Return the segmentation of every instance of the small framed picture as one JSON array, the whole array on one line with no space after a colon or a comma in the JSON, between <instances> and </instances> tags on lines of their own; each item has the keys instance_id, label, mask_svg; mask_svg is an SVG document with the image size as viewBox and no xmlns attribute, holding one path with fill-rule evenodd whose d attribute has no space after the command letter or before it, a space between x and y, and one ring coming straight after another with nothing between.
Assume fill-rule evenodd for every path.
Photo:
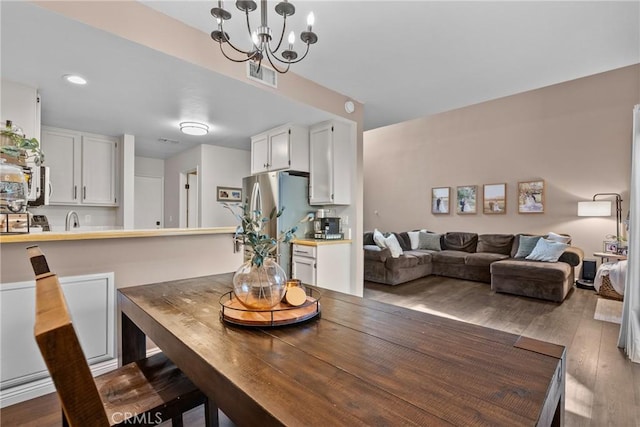
<instances>
[{"instance_id":1,"label":"small framed picture","mask_svg":"<svg viewBox=\"0 0 640 427\"><path fill-rule=\"evenodd\" d=\"M506 214L506 183L502 183L500 184L487 184L483 186L483 214Z\"/></svg>"},{"instance_id":2,"label":"small framed picture","mask_svg":"<svg viewBox=\"0 0 640 427\"><path fill-rule=\"evenodd\" d=\"M223 187L217 186L217 201L228 202L242 202L242 189L240 188Z\"/></svg>"},{"instance_id":3,"label":"small framed picture","mask_svg":"<svg viewBox=\"0 0 640 427\"><path fill-rule=\"evenodd\" d=\"M518 182L518 213L526 214L533 213L544 213L545 209L544 192L544 180L535 180L537 181Z\"/></svg>"},{"instance_id":4,"label":"small framed picture","mask_svg":"<svg viewBox=\"0 0 640 427\"><path fill-rule=\"evenodd\" d=\"M450 214L450 187L438 187L436 188L432 188L432 214Z\"/></svg>"},{"instance_id":5,"label":"small framed picture","mask_svg":"<svg viewBox=\"0 0 640 427\"><path fill-rule=\"evenodd\" d=\"M628 252L628 246L618 246L617 249L617 254L620 255L627 256Z\"/></svg>"},{"instance_id":6,"label":"small framed picture","mask_svg":"<svg viewBox=\"0 0 640 427\"><path fill-rule=\"evenodd\" d=\"M618 243L615 241L604 241L603 244L604 248L603 248L605 253L608 253L617 254L618 248Z\"/></svg>"},{"instance_id":7,"label":"small framed picture","mask_svg":"<svg viewBox=\"0 0 640 427\"><path fill-rule=\"evenodd\" d=\"M457 186L457 193L456 212L459 214L477 214L477 186Z\"/></svg>"}]
</instances>

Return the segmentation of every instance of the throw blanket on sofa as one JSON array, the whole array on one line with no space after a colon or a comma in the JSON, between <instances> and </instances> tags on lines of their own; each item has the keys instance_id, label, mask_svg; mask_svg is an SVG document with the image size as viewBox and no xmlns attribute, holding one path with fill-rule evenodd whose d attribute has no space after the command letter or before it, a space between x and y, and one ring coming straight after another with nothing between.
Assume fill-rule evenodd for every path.
<instances>
[{"instance_id":1,"label":"throw blanket on sofa","mask_svg":"<svg viewBox=\"0 0 640 427\"><path fill-rule=\"evenodd\" d=\"M603 263L598 269L594 283L596 291L599 292L602 282L602 277L608 274L611 284L615 291L621 295L625 295L624 294L627 266L627 260L623 260L618 262L611 262Z\"/></svg>"}]
</instances>

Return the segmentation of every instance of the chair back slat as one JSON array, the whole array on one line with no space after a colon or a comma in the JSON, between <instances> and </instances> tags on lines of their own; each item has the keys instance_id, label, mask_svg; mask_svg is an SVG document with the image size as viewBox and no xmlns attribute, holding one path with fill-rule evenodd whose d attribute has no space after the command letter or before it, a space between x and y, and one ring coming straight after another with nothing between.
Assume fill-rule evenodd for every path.
<instances>
[{"instance_id":1,"label":"chair back slat","mask_svg":"<svg viewBox=\"0 0 640 427\"><path fill-rule=\"evenodd\" d=\"M57 276L49 271L46 260L38 248L28 248L36 276L36 318L34 332L36 340L60 398L62 407L70 426L109 426L110 423L105 412L103 404L72 323L64 296Z\"/></svg>"}]
</instances>

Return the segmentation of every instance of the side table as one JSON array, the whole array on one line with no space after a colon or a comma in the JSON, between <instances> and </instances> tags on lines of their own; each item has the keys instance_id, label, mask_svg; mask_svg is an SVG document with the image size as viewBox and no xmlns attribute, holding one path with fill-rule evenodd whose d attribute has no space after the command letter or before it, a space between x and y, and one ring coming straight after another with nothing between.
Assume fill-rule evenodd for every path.
<instances>
[{"instance_id":1,"label":"side table","mask_svg":"<svg viewBox=\"0 0 640 427\"><path fill-rule=\"evenodd\" d=\"M601 258L601 262L609 262L610 258L617 261L622 260L627 260L627 256L625 255L620 255L612 253L600 252L596 252L592 255Z\"/></svg>"}]
</instances>

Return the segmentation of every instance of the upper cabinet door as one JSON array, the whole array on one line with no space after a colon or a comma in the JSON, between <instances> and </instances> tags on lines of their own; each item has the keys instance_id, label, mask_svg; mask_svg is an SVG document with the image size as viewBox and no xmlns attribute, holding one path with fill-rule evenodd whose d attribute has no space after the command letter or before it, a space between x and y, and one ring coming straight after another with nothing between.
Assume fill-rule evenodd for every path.
<instances>
[{"instance_id":1,"label":"upper cabinet door","mask_svg":"<svg viewBox=\"0 0 640 427\"><path fill-rule=\"evenodd\" d=\"M271 157L269 164L269 170L278 170L287 169L291 166L290 157L290 131L288 127L286 128L280 128L269 134Z\"/></svg>"},{"instance_id":2,"label":"upper cabinet door","mask_svg":"<svg viewBox=\"0 0 640 427\"><path fill-rule=\"evenodd\" d=\"M50 166L50 181L51 185L50 204L80 204L80 186L81 182L80 175L81 141L80 133L71 131L43 127L42 132L42 149L45 154L45 165Z\"/></svg>"},{"instance_id":3,"label":"upper cabinet door","mask_svg":"<svg viewBox=\"0 0 640 427\"><path fill-rule=\"evenodd\" d=\"M82 136L82 203L96 205L112 205L116 204L116 182L117 140L109 138L96 136Z\"/></svg>"},{"instance_id":4,"label":"upper cabinet door","mask_svg":"<svg viewBox=\"0 0 640 427\"><path fill-rule=\"evenodd\" d=\"M267 134L261 134L251 138L251 146L252 150L251 163L251 173L254 174L260 173L268 171L269 157L269 139Z\"/></svg>"},{"instance_id":5,"label":"upper cabinet door","mask_svg":"<svg viewBox=\"0 0 640 427\"><path fill-rule=\"evenodd\" d=\"M310 187L309 192L310 200L310 204L332 204L333 178L333 133L331 124L324 124L310 129Z\"/></svg>"}]
</instances>

